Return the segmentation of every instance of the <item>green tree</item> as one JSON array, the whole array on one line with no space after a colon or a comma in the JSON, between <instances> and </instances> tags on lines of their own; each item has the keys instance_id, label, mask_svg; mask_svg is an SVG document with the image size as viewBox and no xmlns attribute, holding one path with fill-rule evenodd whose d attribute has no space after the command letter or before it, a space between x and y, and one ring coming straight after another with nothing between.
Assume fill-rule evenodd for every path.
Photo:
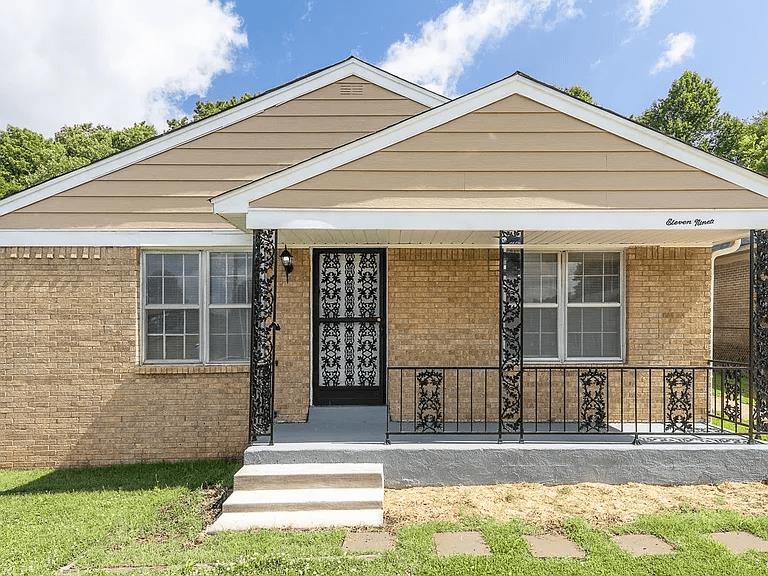
<instances>
[{"instance_id":1,"label":"green tree","mask_svg":"<svg viewBox=\"0 0 768 576\"><path fill-rule=\"evenodd\" d=\"M718 89L711 79L703 79L694 71L686 71L673 82L666 96L652 103L650 107L637 118L639 122L658 131L708 151L713 151L717 138L715 134L718 127L720 95Z\"/></svg>"},{"instance_id":2,"label":"green tree","mask_svg":"<svg viewBox=\"0 0 768 576\"><path fill-rule=\"evenodd\" d=\"M673 82L666 96L656 101L635 120L645 125L735 163L768 175L768 113L763 112L747 122L728 113L721 112L719 108L720 100L719 90L711 79L702 79L696 72L686 71Z\"/></svg>"},{"instance_id":3,"label":"green tree","mask_svg":"<svg viewBox=\"0 0 768 576\"><path fill-rule=\"evenodd\" d=\"M139 122L123 129L114 131L112 138L112 146L115 151L122 151L135 146L147 140L156 136L157 132L154 126L145 122Z\"/></svg>"},{"instance_id":4,"label":"green tree","mask_svg":"<svg viewBox=\"0 0 768 576\"><path fill-rule=\"evenodd\" d=\"M591 104L596 104L590 92L578 85L574 85L563 89L563 91L579 99Z\"/></svg>"},{"instance_id":5,"label":"green tree","mask_svg":"<svg viewBox=\"0 0 768 576\"><path fill-rule=\"evenodd\" d=\"M756 115L747 126L746 132L741 139L741 160L745 166L753 170L768 176L768 111L764 111Z\"/></svg>"},{"instance_id":6,"label":"green tree","mask_svg":"<svg viewBox=\"0 0 768 576\"><path fill-rule=\"evenodd\" d=\"M76 167L68 156L64 146L30 129L8 126L6 130L0 131L0 199L15 192L55 176Z\"/></svg>"},{"instance_id":7,"label":"green tree","mask_svg":"<svg viewBox=\"0 0 768 576\"><path fill-rule=\"evenodd\" d=\"M106 126L87 123L62 127L54 136L53 140L64 147L67 156L73 160L75 164L83 165L100 159L114 152L112 142L113 130Z\"/></svg>"},{"instance_id":8,"label":"green tree","mask_svg":"<svg viewBox=\"0 0 768 576\"><path fill-rule=\"evenodd\" d=\"M247 92L239 96L234 96L226 100L204 101L197 101L194 107L192 117L186 116L179 118L167 120L169 131L186 125L194 121L200 120L252 99L258 94Z\"/></svg>"},{"instance_id":9,"label":"green tree","mask_svg":"<svg viewBox=\"0 0 768 576\"><path fill-rule=\"evenodd\" d=\"M709 151L714 154L737 164L745 164L745 145L746 145L750 130L749 125L741 119L734 116L728 113L723 113L718 116L714 123L714 128L709 138L708 143Z\"/></svg>"},{"instance_id":10,"label":"green tree","mask_svg":"<svg viewBox=\"0 0 768 576\"><path fill-rule=\"evenodd\" d=\"M48 179L124 150L142 142L156 134L154 127L143 122L120 130L114 130L110 127L88 123L62 127L51 139L31 130L10 126L5 130L0 132L0 198L34 185Z\"/></svg>"}]
</instances>

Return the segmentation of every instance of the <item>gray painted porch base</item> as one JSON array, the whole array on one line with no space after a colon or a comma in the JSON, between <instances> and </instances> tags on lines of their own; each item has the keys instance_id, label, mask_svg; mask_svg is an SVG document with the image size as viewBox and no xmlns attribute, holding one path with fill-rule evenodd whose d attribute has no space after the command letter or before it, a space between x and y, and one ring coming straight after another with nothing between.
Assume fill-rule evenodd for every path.
<instances>
[{"instance_id":1,"label":"gray painted porch base","mask_svg":"<svg viewBox=\"0 0 768 576\"><path fill-rule=\"evenodd\" d=\"M499 483L534 482L549 484L570 484L579 482L673 484L718 483L728 481L760 481L768 479L768 444L707 443L700 438L694 443L680 443L681 437L674 443L631 444L632 435L617 434L602 441L586 441L584 437L551 435L530 437L521 445L514 436L501 445L491 436L479 438L422 436L417 439L407 436L395 438L390 446L384 444L384 413L382 408L348 408L312 408L308 424L277 424L274 446L256 445L245 450L245 464L322 463L383 463L385 487L495 484Z\"/></svg>"},{"instance_id":2,"label":"gray painted porch base","mask_svg":"<svg viewBox=\"0 0 768 576\"><path fill-rule=\"evenodd\" d=\"M329 443L306 443L249 447L245 452L245 464L292 463L383 463L385 486L389 488L418 486L471 485L522 482L535 482L547 484L568 484L582 482L599 482L613 484L632 482L655 484L706 484L730 481L760 481L768 479L768 445L674 444L635 445L629 444L540 443L512 444L475 443L379 444Z\"/></svg>"}]
</instances>

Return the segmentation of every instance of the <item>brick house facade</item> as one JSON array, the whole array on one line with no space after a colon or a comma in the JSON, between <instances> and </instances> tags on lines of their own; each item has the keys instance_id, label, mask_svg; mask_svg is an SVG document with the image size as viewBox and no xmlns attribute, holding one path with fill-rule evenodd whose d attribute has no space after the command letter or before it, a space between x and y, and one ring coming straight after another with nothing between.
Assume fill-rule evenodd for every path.
<instances>
[{"instance_id":1,"label":"brick house facade","mask_svg":"<svg viewBox=\"0 0 768 576\"><path fill-rule=\"evenodd\" d=\"M0 248L3 281L0 285L0 322L6 360L2 365L3 417L0 423L0 462L9 467L96 465L136 461L239 456L247 443L248 407L248 369L247 365L171 366L140 364L138 351L140 266L137 248ZM388 249L388 361L392 364L420 364L493 366L498 360L497 253L487 249L394 249ZM627 364L704 365L709 355L709 250L683 249L643 247L626 250ZM294 249L295 271L288 282L279 277L276 391L275 407L280 421L305 421L310 403L310 251ZM571 394L569 414L575 410L575 394Z\"/></svg>"},{"instance_id":2,"label":"brick house facade","mask_svg":"<svg viewBox=\"0 0 768 576\"><path fill-rule=\"evenodd\" d=\"M451 101L352 58L267 92L246 103L0 201L0 335L5 357L0 367L0 467L55 466L239 456L248 443L274 434L274 422L303 422L322 404L379 404L401 423L416 403L441 430L443 420L474 423L480 406L485 424L526 426L528 420L572 426L570 432L688 433L710 423L716 374L711 367L712 247L768 226L768 180L519 74ZM443 377L403 389L396 366Z\"/></svg>"}]
</instances>

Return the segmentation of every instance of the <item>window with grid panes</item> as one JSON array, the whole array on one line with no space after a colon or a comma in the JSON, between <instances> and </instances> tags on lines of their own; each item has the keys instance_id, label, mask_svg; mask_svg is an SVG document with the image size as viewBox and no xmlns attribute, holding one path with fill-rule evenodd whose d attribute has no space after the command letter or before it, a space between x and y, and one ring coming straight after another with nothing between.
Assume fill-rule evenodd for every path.
<instances>
[{"instance_id":1,"label":"window with grid panes","mask_svg":"<svg viewBox=\"0 0 768 576\"><path fill-rule=\"evenodd\" d=\"M526 252L524 264L524 317L523 334L524 354L527 360L554 361L605 359L610 360L621 360L623 331L622 290L622 261L620 252Z\"/></svg>"},{"instance_id":2,"label":"window with grid panes","mask_svg":"<svg viewBox=\"0 0 768 576\"><path fill-rule=\"evenodd\" d=\"M249 357L250 321L251 267L250 253L226 251L145 253L143 259L143 317L144 321L143 358L147 363L160 362L236 363L245 362Z\"/></svg>"}]
</instances>

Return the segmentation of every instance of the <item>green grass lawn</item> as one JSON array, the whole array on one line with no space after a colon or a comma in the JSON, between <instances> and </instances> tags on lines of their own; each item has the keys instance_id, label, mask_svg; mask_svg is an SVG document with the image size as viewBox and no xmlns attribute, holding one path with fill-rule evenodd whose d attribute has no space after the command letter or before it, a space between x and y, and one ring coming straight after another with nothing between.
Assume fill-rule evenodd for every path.
<instances>
[{"instance_id":1,"label":"green grass lawn","mask_svg":"<svg viewBox=\"0 0 768 576\"><path fill-rule=\"evenodd\" d=\"M714 575L765 576L768 572L768 554L750 553L734 556L705 536L709 532L741 529L768 538L768 515L746 518L729 511L672 513L646 516L628 525L617 525L609 531L595 529L579 518L570 519L561 529L588 552L586 560L537 560L530 556L521 535L539 530L516 520L501 522L480 518L467 518L458 524L434 523L409 526L396 531L396 550L373 559L345 556L341 550L343 530L309 531L260 531L201 536L205 523L203 508L213 486L230 484L238 463L219 461L206 461L176 464L158 464L61 471L0 471L0 575L54 575L61 567L75 562L74 574L108 574L107 568L126 565L143 566L129 574L161 574L292 575L296 574L385 575L521 574L530 575ZM492 551L492 556L438 558L432 550L432 534L453 529L480 529ZM673 556L637 559L624 554L610 541L610 534L633 531L654 534L672 543L678 550Z\"/></svg>"}]
</instances>

